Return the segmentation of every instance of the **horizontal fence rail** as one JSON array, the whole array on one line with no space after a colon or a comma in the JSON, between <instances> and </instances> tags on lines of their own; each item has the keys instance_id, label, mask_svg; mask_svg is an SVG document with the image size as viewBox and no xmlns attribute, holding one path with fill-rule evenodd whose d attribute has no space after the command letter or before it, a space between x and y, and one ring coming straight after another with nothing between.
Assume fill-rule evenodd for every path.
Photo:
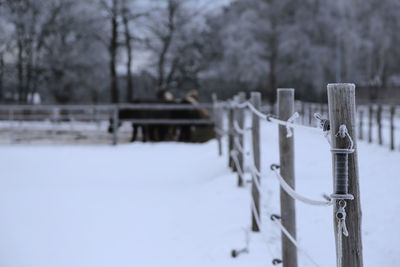
<instances>
[{"instance_id":1,"label":"horizontal fence rail","mask_svg":"<svg viewBox=\"0 0 400 267\"><path fill-rule=\"evenodd\" d=\"M88 138L103 142L111 139L112 144L117 144L120 137L127 141L130 131L126 123L141 126L158 127L171 125L179 127L194 126L198 127L215 125L213 116L215 105L210 103L200 103L196 105L191 104L165 103L123 103L112 105L0 105L0 143L7 140L12 143L16 141L20 142L26 139L30 140L35 139L55 141L57 136L66 135L70 134L72 136L67 140L81 140ZM204 114L208 114L208 118L191 118L197 111L205 111ZM118 128L124 123L126 127ZM6 138L3 136L7 131ZM224 108L221 105L217 108ZM111 128L111 135L109 132Z\"/></svg>"}]
</instances>

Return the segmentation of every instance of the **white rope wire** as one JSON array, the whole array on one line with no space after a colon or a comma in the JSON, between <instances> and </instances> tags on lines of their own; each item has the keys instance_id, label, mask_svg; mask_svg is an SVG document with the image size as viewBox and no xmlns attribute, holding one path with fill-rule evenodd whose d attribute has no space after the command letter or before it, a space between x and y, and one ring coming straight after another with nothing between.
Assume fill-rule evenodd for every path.
<instances>
[{"instance_id":1,"label":"white rope wire","mask_svg":"<svg viewBox=\"0 0 400 267\"><path fill-rule=\"evenodd\" d=\"M299 124L297 124L290 122L281 120L271 117L269 117L268 120L269 122L273 123L287 127L289 127L295 129L297 128L302 129L310 130L320 133L323 131L320 128L312 127Z\"/></svg>"},{"instance_id":2,"label":"white rope wire","mask_svg":"<svg viewBox=\"0 0 400 267\"><path fill-rule=\"evenodd\" d=\"M281 229L281 230L284 234L292 243L296 248L302 252L308 258L310 262L314 264L315 266L320 267L320 266L310 255L304 248L302 248L295 238L294 238L282 224L281 222L276 219L272 221Z\"/></svg>"},{"instance_id":3,"label":"white rope wire","mask_svg":"<svg viewBox=\"0 0 400 267\"><path fill-rule=\"evenodd\" d=\"M334 202L332 200L328 201L323 201L313 200L303 196L299 194L288 184L286 182L280 174L277 169L272 170L274 171L279 182L282 188L287 193L294 199L310 205L321 206L328 206L333 205Z\"/></svg>"},{"instance_id":4,"label":"white rope wire","mask_svg":"<svg viewBox=\"0 0 400 267\"><path fill-rule=\"evenodd\" d=\"M299 124L294 124L296 123L281 120L274 118L268 115L263 113L259 110L254 107L254 105L248 101L241 104L240 103L240 107L244 107L246 103L247 106L251 111L262 119L266 120L270 122L278 124L284 126L292 128L299 128L316 131L321 132L321 131L319 128L307 126Z\"/></svg>"},{"instance_id":5,"label":"white rope wire","mask_svg":"<svg viewBox=\"0 0 400 267\"><path fill-rule=\"evenodd\" d=\"M350 145L349 149L353 149L354 145L354 142L352 138L349 133L347 128L346 125L343 124L339 126L339 130L337 134L336 135L336 136L340 136L341 138L345 138L347 136L349 139Z\"/></svg>"},{"instance_id":6,"label":"white rope wire","mask_svg":"<svg viewBox=\"0 0 400 267\"><path fill-rule=\"evenodd\" d=\"M246 108L247 107L249 102L247 101L246 101L242 103L237 103L232 106L240 109Z\"/></svg>"},{"instance_id":7,"label":"white rope wire","mask_svg":"<svg viewBox=\"0 0 400 267\"><path fill-rule=\"evenodd\" d=\"M298 117L299 119L299 114L300 113L296 112L287 120L288 125L290 122L290 124L294 124L294 122ZM293 136L293 132L291 128L288 126L286 126L287 133L286 137L289 138Z\"/></svg>"},{"instance_id":8,"label":"white rope wire","mask_svg":"<svg viewBox=\"0 0 400 267\"><path fill-rule=\"evenodd\" d=\"M306 250L302 248L299 244L281 223L280 221L274 220L273 221L281 230L288 238L292 243L292 244L296 246L298 250L299 250L308 258L310 262L314 264L315 266L320 267L320 266L310 255ZM265 235L261 221L261 220L258 214L255 203L253 198L251 196L251 207L254 218L259 230L263 236ZM269 242L266 239L267 247ZM271 255L273 259L274 257L271 251Z\"/></svg>"},{"instance_id":9,"label":"white rope wire","mask_svg":"<svg viewBox=\"0 0 400 267\"><path fill-rule=\"evenodd\" d=\"M247 102L247 105L250 110L251 111L256 115L262 119L266 120L268 116L255 108L254 105L253 105L249 102Z\"/></svg>"},{"instance_id":10,"label":"white rope wire","mask_svg":"<svg viewBox=\"0 0 400 267\"><path fill-rule=\"evenodd\" d=\"M338 225L337 236L337 247L338 245L337 252L337 267L342 267L342 234L343 236L342 227L342 223L338 222L337 227Z\"/></svg>"},{"instance_id":11,"label":"white rope wire","mask_svg":"<svg viewBox=\"0 0 400 267\"><path fill-rule=\"evenodd\" d=\"M258 178L258 177L260 178L262 177L258 175L256 171L256 169L254 165L253 164L250 168L252 175L252 180L253 180L258 192L259 192L260 196L262 195L262 191L260 182Z\"/></svg>"},{"instance_id":12,"label":"white rope wire","mask_svg":"<svg viewBox=\"0 0 400 267\"><path fill-rule=\"evenodd\" d=\"M234 144L238 151L244 155L249 155L250 153L245 151L243 147L240 143L237 137L235 137L234 140Z\"/></svg>"},{"instance_id":13,"label":"white rope wire","mask_svg":"<svg viewBox=\"0 0 400 267\"><path fill-rule=\"evenodd\" d=\"M231 153L230 153L237 170L238 173L240 177L244 180L244 173L240 165L237 157L238 151L234 150L232 150Z\"/></svg>"},{"instance_id":14,"label":"white rope wire","mask_svg":"<svg viewBox=\"0 0 400 267\"><path fill-rule=\"evenodd\" d=\"M251 207L255 220L257 226L260 232L265 243L269 253L272 259L276 258L275 257L272 251L270 246L270 242L266 234L263 230L263 225L262 227L261 219L257 212L255 205L254 199L251 196Z\"/></svg>"},{"instance_id":15,"label":"white rope wire","mask_svg":"<svg viewBox=\"0 0 400 267\"><path fill-rule=\"evenodd\" d=\"M241 128L238 123L237 120L234 120L233 125L235 130L238 134L243 135L246 133L246 130Z\"/></svg>"}]
</instances>

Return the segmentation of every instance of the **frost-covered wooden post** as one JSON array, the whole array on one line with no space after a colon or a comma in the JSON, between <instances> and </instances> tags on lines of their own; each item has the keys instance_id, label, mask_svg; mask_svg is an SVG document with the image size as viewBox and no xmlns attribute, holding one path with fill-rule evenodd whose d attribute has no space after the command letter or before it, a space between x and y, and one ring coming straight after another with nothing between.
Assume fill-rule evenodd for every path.
<instances>
[{"instance_id":1,"label":"frost-covered wooden post","mask_svg":"<svg viewBox=\"0 0 400 267\"><path fill-rule=\"evenodd\" d=\"M261 152L260 141L260 118L252 111L252 147L253 152L254 166L258 172L261 172L260 159ZM256 217L260 219L260 193L257 185L260 185L260 178L257 174L253 174L252 179L252 196L255 207L256 215L252 212L252 231L258 232L260 230L257 224ZM261 92L251 92L251 104L258 110L260 110L261 104Z\"/></svg>"},{"instance_id":2,"label":"frost-covered wooden post","mask_svg":"<svg viewBox=\"0 0 400 267\"><path fill-rule=\"evenodd\" d=\"M113 145L117 145L118 141L118 134L119 114L119 110L118 105L114 105L113 110L113 141Z\"/></svg>"},{"instance_id":3,"label":"frost-covered wooden post","mask_svg":"<svg viewBox=\"0 0 400 267\"><path fill-rule=\"evenodd\" d=\"M359 138L361 140L363 140L363 110L361 107L359 110L359 130L358 128Z\"/></svg>"},{"instance_id":4,"label":"frost-covered wooden post","mask_svg":"<svg viewBox=\"0 0 400 267\"><path fill-rule=\"evenodd\" d=\"M51 119L52 123L52 139L54 143L56 136L56 129L57 115L59 111L56 107L52 107L52 121Z\"/></svg>"},{"instance_id":5,"label":"frost-covered wooden post","mask_svg":"<svg viewBox=\"0 0 400 267\"><path fill-rule=\"evenodd\" d=\"M231 151L233 150L234 142L234 129L233 125L234 119L234 110L233 105L235 104L235 100L234 98L231 102L232 105L229 105L228 108L228 155L229 159L228 162L228 166L234 170L234 164L233 159L231 155Z\"/></svg>"},{"instance_id":6,"label":"frost-covered wooden post","mask_svg":"<svg viewBox=\"0 0 400 267\"><path fill-rule=\"evenodd\" d=\"M312 119L313 113L312 115L313 111L313 104L311 103L309 103L308 118L308 125L311 125L312 123Z\"/></svg>"},{"instance_id":7,"label":"frost-covered wooden post","mask_svg":"<svg viewBox=\"0 0 400 267\"><path fill-rule=\"evenodd\" d=\"M396 108L395 106L391 106L390 111L390 149L393 151L395 148L395 144L394 139L395 141L394 134L395 127L394 124L394 119Z\"/></svg>"},{"instance_id":8,"label":"frost-covered wooden post","mask_svg":"<svg viewBox=\"0 0 400 267\"><path fill-rule=\"evenodd\" d=\"M373 117L373 105L369 105L368 114L368 142L371 143L372 143L372 125L373 121L372 123Z\"/></svg>"},{"instance_id":9,"label":"frost-covered wooden post","mask_svg":"<svg viewBox=\"0 0 400 267\"><path fill-rule=\"evenodd\" d=\"M340 125L346 125L348 134L352 138L354 146L354 152L346 155L348 155L348 193L354 195L354 200L346 200L347 204L345 210L347 214L345 220L348 231L348 237L342 236L342 249L341 254L338 250L339 248L337 245L337 255L342 254L342 264L340 267L363 267L362 247L361 224L361 215L360 200L358 167L357 146L357 141L355 137L356 132L355 113L356 115L355 104L355 84L328 84L327 89L328 93L329 113L331 133L331 140L332 148L339 149L345 149L349 147L350 141L346 138L341 138L338 134ZM335 216L334 223L335 238L338 242L338 236L337 232L338 226L338 221ZM340 168L346 165L337 164L335 155L333 157L333 166ZM337 210L337 204L334 208L335 215ZM336 168L334 168L334 178L336 174Z\"/></svg>"},{"instance_id":10,"label":"frost-covered wooden post","mask_svg":"<svg viewBox=\"0 0 400 267\"><path fill-rule=\"evenodd\" d=\"M222 154L222 137L220 132L223 128L222 125L222 121L221 108L218 104L218 101L216 93L213 93L212 95L213 109L213 117L215 133L217 138L218 146L218 152L220 157Z\"/></svg>"},{"instance_id":11,"label":"frost-covered wooden post","mask_svg":"<svg viewBox=\"0 0 400 267\"><path fill-rule=\"evenodd\" d=\"M234 99L233 118L233 123L238 122L239 110L238 106L237 106L239 103L239 95L235 95L233 99ZM237 152L236 159L239 159L239 155L240 153L237 148L234 140L238 138L238 134L236 130L235 129L235 125L233 125L233 150L235 150ZM237 167L236 162L233 162L233 171L236 172L237 172Z\"/></svg>"},{"instance_id":12,"label":"frost-covered wooden post","mask_svg":"<svg viewBox=\"0 0 400 267\"><path fill-rule=\"evenodd\" d=\"M11 108L9 110L9 116L10 130L10 134L9 139L10 137L10 143L14 143L14 110L15 109Z\"/></svg>"},{"instance_id":13,"label":"frost-covered wooden post","mask_svg":"<svg viewBox=\"0 0 400 267\"><path fill-rule=\"evenodd\" d=\"M378 144L381 145L383 144L382 133L382 105L378 105L377 114L377 122L378 138Z\"/></svg>"},{"instance_id":14,"label":"frost-covered wooden post","mask_svg":"<svg viewBox=\"0 0 400 267\"><path fill-rule=\"evenodd\" d=\"M238 151L238 156L239 166L243 173L244 171L244 135L240 133L237 133L237 140L241 148L242 149L237 149ZM245 123L245 109L243 108L238 108L237 111L237 119L238 125L240 129L245 129L244 125ZM246 93L244 92L240 92L237 97L239 105L245 102L246 100ZM238 186L241 187L244 185L243 177L238 173Z\"/></svg>"},{"instance_id":15,"label":"frost-covered wooden post","mask_svg":"<svg viewBox=\"0 0 400 267\"><path fill-rule=\"evenodd\" d=\"M279 125L279 140L280 162L280 173L283 178L294 190L295 187L294 162L294 136L287 137L287 127ZM295 202L281 187L280 192L281 218L282 224L296 240L296 221ZM278 101L278 116L280 120L287 121L294 113L294 89L288 89L278 89L277 93ZM297 267L297 249L287 237L282 233L282 259L283 267Z\"/></svg>"}]
</instances>

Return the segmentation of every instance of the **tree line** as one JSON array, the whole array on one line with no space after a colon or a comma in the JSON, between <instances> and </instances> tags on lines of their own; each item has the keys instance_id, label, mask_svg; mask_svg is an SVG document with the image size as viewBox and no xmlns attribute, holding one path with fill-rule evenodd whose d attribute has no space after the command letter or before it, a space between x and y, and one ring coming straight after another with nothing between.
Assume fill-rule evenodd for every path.
<instances>
[{"instance_id":1,"label":"tree line","mask_svg":"<svg viewBox=\"0 0 400 267\"><path fill-rule=\"evenodd\" d=\"M70 0L0 0L0 102L31 103L34 93L39 93L44 103L106 103L129 102L135 99L151 98L160 90L168 90L179 96L192 89L198 90L203 98L209 97L211 92L217 92L222 98L230 96L240 90L260 90L267 99L274 99L275 87L295 87L299 96L306 101L323 101L326 82L355 82L361 85L372 85L383 88L400 84L400 38L398 34L400 27L400 3L395 0L342 0L332 1L310 0L237 0L223 7L216 6L215 1L175 0L94 0L90 1Z\"/></svg>"}]
</instances>

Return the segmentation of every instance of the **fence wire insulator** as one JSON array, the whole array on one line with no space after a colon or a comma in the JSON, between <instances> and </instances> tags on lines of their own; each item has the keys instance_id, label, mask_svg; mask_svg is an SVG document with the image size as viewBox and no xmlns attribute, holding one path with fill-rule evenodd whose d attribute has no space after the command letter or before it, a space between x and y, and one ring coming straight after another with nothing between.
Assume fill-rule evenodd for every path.
<instances>
[{"instance_id":1,"label":"fence wire insulator","mask_svg":"<svg viewBox=\"0 0 400 267\"><path fill-rule=\"evenodd\" d=\"M280 165L276 164L271 164L270 167L271 170L274 171L280 168Z\"/></svg>"},{"instance_id":2,"label":"fence wire insulator","mask_svg":"<svg viewBox=\"0 0 400 267\"><path fill-rule=\"evenodd\" d=\"M281 218L281 216L274 214L273 213L270 217L271 220L274 221L277 219L278 220L282 219Z\"/></svg>"},{"instance_id":3,"label":"fence wire insulator","mask_svg":"<svg viewBox=\"0 0 400 267\"><path fill-rule=\"evenodd\" d=\"M273 265L277 265L282 263L282 260L280 259L273 259L272 262Z\"/></svg>"},{"instance_id":4,"label":"fence wire insulator","mask_svg":"<svg viewBox=\"0 0 400 267\"><path fill-rule=\"evenodd\" d=\"M335 164L334 168L335 172L334 183L335 187L335 191L331 196L332 199L350 199L350 200L354 199L353 195L348 193L348 182L349 178L348 173L348 155L354 153L353 144L352 138L350 136L345 125L341 125L339 128L339 131L336 136L343 138L349 137L350 147L345 149L336 148L332 148L331 151L333 153L335 160L334 159Z\"/></svg>"},{"instance_id":5,"label":"fence wire insulator","mask_svg":"<svg viewBox=\"0 0 400 267\"><path fill-rule=\"evenodd\" d=\"M329 132L330 130L330 121L328 119L322 118L322 115L318 113L314 113L314 118L316 118L319 122L319 126L322 128L323 132Z\"/></svg>"}]
</instances>

